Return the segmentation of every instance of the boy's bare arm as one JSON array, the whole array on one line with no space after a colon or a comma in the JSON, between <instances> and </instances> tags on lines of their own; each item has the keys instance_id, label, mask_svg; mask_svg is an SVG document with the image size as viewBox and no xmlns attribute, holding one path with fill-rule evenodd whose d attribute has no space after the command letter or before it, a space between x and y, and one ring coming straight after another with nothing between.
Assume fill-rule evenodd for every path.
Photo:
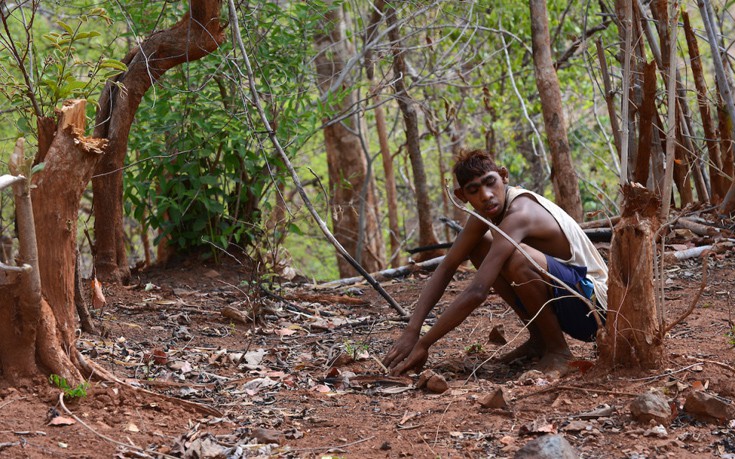
<instances>
[{"instance_id":1,"label":"boy's bare arm","mask_svg":"<svg viewBox=\"0 0 735 459\"><path fill-rule=\"evenodd\" d=\"M433 274L422 291L407 326L386 355L383 362L386 367L391 368L397 365L408 356L419 338L421 327L429 313L441 298L458 267L461 263L468 259L470 253L484 235L487 227L479 221L471 219L456 239L445 258Z\"/></svg>"},{"instance_id":2,"label":"boy's bare arm","mask_svg":"<svg viewBox=\"0 0 735 459\"><path fill-rule=\"evenodd\" d=\"M422 337L416 341L411 352L404 361L393 368L392 374L401 374L407 371L421 366L425 363L429 347L464 321L470 313L484 302L492 286L498 277L503 266L515 249L511 243L502 237L498 236L494 240L486 257L469 287L460 294L441 315L434 326ZM514 216L509 216L501 227L510 236L517 241L521 241L525 236L527 229L527 219L522 213L518 213Z\"/></svg>"}]
</instances>

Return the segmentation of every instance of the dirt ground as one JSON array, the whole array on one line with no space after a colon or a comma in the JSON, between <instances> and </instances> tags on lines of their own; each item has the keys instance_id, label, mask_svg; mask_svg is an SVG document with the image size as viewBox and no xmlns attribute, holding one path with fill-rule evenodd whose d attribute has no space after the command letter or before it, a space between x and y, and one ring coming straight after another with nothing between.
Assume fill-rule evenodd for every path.
<instances>
[{"instance_id":1,"label":"dirt ground","mask_svg":"<svg viewBox=\"0 0 735 459\"><path fill-rule=\"evenodd\" d=\"M490 331L501 324L511 347L526 339L517 317L494 295L464 323L432 348L427 367L445 377L450 389L438 394L414 387L417 377L387 378L378 363L404 324L372 288L364 284L316 291L309 286L275 287L262 303L254 300L246 284L247 274L238 266L211 266L189 263L137 273L133 286L103 286L108 304L94 314L101 336L82 333L77 344L87 358L112 372L121 382L91 382L85 396L59 403L60 390L43 380L24 388L0 388L0 457L16 458L263 457L388 457L512 457L521 446L542 434L559 432L586 458L735 457L735 424L729 420L704 422L681 409L688 394L703 389L727 402L735 399L732 296L735 292L735 257L730 251L711 261L706 287L694 312L667 335L665 365L654 371L614 371L596 366L594 345L570 340L577 361L574 372L557 380L531 373L528 361L505 365L490 359L500 347L489 340ZM666 315L674 318L688 307L702 281L702 261L693 259L665 267ZM653 390L662 392L672 407L673 421L664 427L632 421L629 405L635 396ZM416 273L410 277L385 283L385 288L401 305L411 308L429 274ZM503 387L508 408L485 408L480 402ZM459 292L472 273L460 272L438 309ZM259 323L241 323L234 312L247 313L258 307Z\"/></svg>"}]
</instances>

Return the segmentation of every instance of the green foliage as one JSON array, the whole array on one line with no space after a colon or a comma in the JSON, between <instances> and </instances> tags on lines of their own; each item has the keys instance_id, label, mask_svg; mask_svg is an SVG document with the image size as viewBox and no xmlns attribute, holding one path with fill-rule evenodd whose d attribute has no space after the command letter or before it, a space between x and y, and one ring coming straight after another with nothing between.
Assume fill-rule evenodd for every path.
<instances>
[{"instance_id":1,"label":"green foliage","mask_svg":"<svg viewBox=\"0 0 735 459\"><path fill-rule=\"evenodd\" d=\"M93 100L106 80L126 70L126 66L121 61L104 56L99 52L102 42L102 32L111 25L111 19L104 8L94 7L83 10L72 20L50 19L31 11L25 6L17 6L8 14L8 28L0 41L0 68L3 72L4 81L0 86L0 99L5 99L15 116L16 128L27 138L35 138L35 116L51 116L64 100L71 98L83 98Z\"/></svg>"},{"instance_id":2,"label":"green foliage","mask_svg":"<svg viewBox=\"0 0 735 459\"><path fill-rule=\"evenodd\" d=\"M147 93L138 112L136 124L131 132L130 149L135 155L124 174L126 213L150 228L160 231L158 241L165 237L180 251L209 246L214 256L231 245L263 247L273 245L262 239L271 236L261 222L262 208L279 182L284 169L279 160L264 151L265 130L253 108L246 100L247 81L232 78L243 73L233 58L231 44L225 44L213 55L195 63L178 67L168 72L162 85ZM293 152L315 132L320 119L319 112L311 106L303 78L307 73L311 49L303 43L310 40L319 12L314 5L294 5L289 9L266 2L262 10L245 17L241 29L251 34L250 60L256 63L257 85L267 101L279 140ZM298 230L298 225L291 224L288 230Z\"/></svg>"},{"instance_id":3,"label":"green foliage","mask_svg":"<svg viewBox=\"0 0 735 459\"><path fill-rule=\"evenodd\" d=\"M470 355L474 355L479 354L484 352L484 346L480 343L474 343L470 345L465 347L465 354Z\"/></svg>"},{"instance_id":4,"label":"green foliage","mask_svg":"<svg viewBox=\"0 0 735 459\"><path fill-rule=\"evenodd\" d=\"M344 342L344 350L346 354L355 360L362 355L369 353L369 343L359 342L349 340Z\"/></svg>"},{"instance_id":5,"label":"green foliage","mask_svg":"<svg viewBox=\"0 0 735 459\"><path fill-rule=\"evenodd\" d=\"M60 389L64 393L64 397L68 399L83 398L87 396L87 390L90 386L88 382L85 381L72 388L66 379L56 374L51 374L49 377L49 382L56 387Z\"/></svg>"}]
</instances>

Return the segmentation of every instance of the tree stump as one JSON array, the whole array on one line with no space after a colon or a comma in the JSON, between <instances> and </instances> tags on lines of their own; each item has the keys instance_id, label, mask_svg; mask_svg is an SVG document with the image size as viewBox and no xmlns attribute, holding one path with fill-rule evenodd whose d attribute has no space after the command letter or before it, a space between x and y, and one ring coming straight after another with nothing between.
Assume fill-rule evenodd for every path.
<instances>
[{"instance_id":1,"label":"tree stump","mask_svg":"<svg viewBox=\"0 0 735 459\"><path fill-rule=\"evenodd\" d=\"M0 367L4 376L14 383L38 375L56 374L64 378L73 386L82 381L76 351L76 321L74 295L74 282L76 251L77 219L81 195L90 181L94 167L102 153L106 140L84 137L86 101L82 100L70 100L57 113L58 120L56 132L44 158L45 168L32 176L33 190L24 182L14 187L20 247L19 260L31 268L16 281L2 286L0 304ZM11 163L14 175L30 175L23 157L22 141L18 143Z\"/></svg>"},{"instance_id":2,"label":"tree stump","mask_svg":"<svg viewBox=\"0 0 735 459\"><path fill-rule=\"evenodd\" d=\"M623 185L624 204L621 219L614 229L609 261L608 304L606 336L599 344L600 358L603 363L611 367L623 366L630 368L656 368L661 365L663 356L662 324L657 313L654 283L655 237L660 225L657 214L661 199L638 183Z\"/></svg>"}]
</instances>

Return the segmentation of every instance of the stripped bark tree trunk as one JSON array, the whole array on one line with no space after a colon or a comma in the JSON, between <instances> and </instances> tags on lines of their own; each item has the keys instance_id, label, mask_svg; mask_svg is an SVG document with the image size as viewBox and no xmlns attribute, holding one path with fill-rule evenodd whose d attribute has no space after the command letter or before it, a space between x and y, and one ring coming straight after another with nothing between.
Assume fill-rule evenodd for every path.
<instances>
[{"instance_id":1,"label":"stripped bark tree trunk","mask_svg":"<svg viewBox=\"0 0 735 459\"><path fill-rule=\"evenodd\" d=\"M651 191L633 183L623 186L624 205L620 220L615 227L609 262L608 305L605 340L599 343L600 358L603 363L612 367L639 368L656 368L661 365L663 357L663 341L656 308L653 267L655 259L655 236L659 226L657 215L660 204L659 198ZM631 257L632 252L637 256Z\"/></svg>"},{"instance_id":2,"label":"stripped bark tree trunk","mask_svg":"<svg viewBox=\"0 0 735 459\"><path fill-rule=\"evenodd\" d=\"M22 275L20 283L14 287L5 286L4 304L0 308L0 357L4 374L12 379L38 375L56 374L66 378L72 387L82 381L76 354L76 316L74 284L76 250L76 224L81 196L88 184L106 143L105 139L85 138L85 100L67 101L60 111L57 131L44 159L45 168L33 175L32 210L27 190L16 188L16 208L21 244L21 261L34 267L31 273Z\"/></svg>"},{"instance_id":3,"label":"stripped bark tree trunk","mask_svg":"<svg viewBox=\"0 0 735 459\"><path fill-rule=\"evenodd\" d=\"M323 130L328 165L332 223L334 235L351 256L368 271L372 272L384 268L385 249L380 229L374 190L376 184L371 174L365 191L365 179L369 173L367 159L358 133L364 131L357 126L362 122L357 111L344 117L357 106L357 97L353 90L349 89L333 109L342 120L329 122ZM319 89L324 97L335 90L331 87L337 79L343 80L337 89L340 93L353 85L349 75L344 75L346 62L355 52L344 33L345 23L342 5L333 5L325 15L320 33L315 38L317 53L315 61ZM355 269L343 258L337 254L339 270L342 277L352 275ZM363 195L365 199L364 227L361 228L360 205ZM358 253L359 239L362 238L362 253Z\"/></svg>"},{"instance_id":4,"label":"stripped bark tree trunk","mask_svg":"<svg viewBox=\"0 0 735 459\"><path fill-rule=\"evenodd\" d=\"M388 36L390 40L393 57L394 87L397 101L403 116L406 132L406 142L412 169L416 194L418 219L419 223L419 246L425 246L436 245L438 241L434 231L431 211L432 205L429 198L427 182L423 159L421 154L418 124L418 116L414 102L408 93L405 83L405 76L407 72L404 55L406 51L402 44L396 17L396 10L391 7L386 12L387 23L389 28ZM426 260L438 256L441 251L427 251L420 254L417 258L421 260Z\"/></svg>"},{"instance_id":5,"label":"stripped bark tree trunk","mask_svg":"<svg viewBox=\"0 0 735 459\"><path fill-rule=\"evenodd\" d=\"M656 65L654 60L644 67L643 84L643 94L641 107L639 111L640 117L640 127L638 153L633 173L634 181L646 187L649 182L651 153L653 145L653 122L656 111ZM656 186L649 188L655 190Z\"/></svg>"},{"instance_id":6,"label":"stripped bark tree trunk","mask_svg":"<svg viewBox=\"0 0 735 459\"><path fill-rule=\"evenodd\" d=\"M554 68L551 53L546 0L530 0L531 23L534 67L542 108L545 128L551 152L553 172L552 179L555 196L557 204L578 222L583 220L583 212L577 178L572 164L571 155L561 100L561 93L558 78Z\"/></svg>"},{"instance_id":7,"label":"stripped bark tree trunk","mask_svg":"<svg viewBox=\"0 0 735 459\"><path fill-rule=\"evenodd\" d=\"M221 0L191 0L191 7L181 20L169 29L154 33L130 52L122 61L128 66L128 70L107 83L100 97L94 132L95 137L109 140L105 155L98 165L93 180L95 224L96 275L103 280L117 282L126 281L130 275L123 235L122 170L127 151L129 133L138 107L146 91L168 70L183 63L198 60L216 50L225 39L224 28L220 23Z\"/></svg>"}]
</instances>

